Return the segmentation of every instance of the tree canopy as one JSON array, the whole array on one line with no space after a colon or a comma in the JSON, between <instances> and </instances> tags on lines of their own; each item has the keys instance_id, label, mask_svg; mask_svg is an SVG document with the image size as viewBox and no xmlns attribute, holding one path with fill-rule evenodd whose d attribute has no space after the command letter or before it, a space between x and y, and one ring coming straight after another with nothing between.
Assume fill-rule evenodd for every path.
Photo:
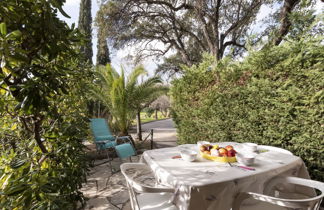
<instances>
[{"instance_id":1,"label":"tree canopy","mask_svg":"<svg viewBox=\"0 0 324 210\"><path fill-rule=\"evenodd\" d=\"M174 70L179 70L179 66L175 65L176 61L180 59L182 64L191 65L200 61L202 52L208 52L220 59L227 54L234 56L240 55L245 52L248 44L252 44L259 43L263 38L267 36L270 42L278 45L289 31L291 24L290 16L293 12L299 10L303 7L310 6L310 2L298 0L286 0L282 3L275 0L250 0L242 1L230 0L226 1L222 0L164 0L160 1L152 0L113 0L108 2L101 8L102 18L98 21L106 27L107 35L114 47L118 48L138 43L141 47L137 55L139 59L149 56L169 56L170 53L174 54L166 60L167 66L161 66L162 70L166 67L170 68ZM260 25L255 25L255 20L262 6L266 6L271 7L275 10L272 16L266 18L265 22L266 26L261 29ZM252 33L251 30L252 26L260 28L257 35L251 38Z\"/></svg>"}]
</instances>

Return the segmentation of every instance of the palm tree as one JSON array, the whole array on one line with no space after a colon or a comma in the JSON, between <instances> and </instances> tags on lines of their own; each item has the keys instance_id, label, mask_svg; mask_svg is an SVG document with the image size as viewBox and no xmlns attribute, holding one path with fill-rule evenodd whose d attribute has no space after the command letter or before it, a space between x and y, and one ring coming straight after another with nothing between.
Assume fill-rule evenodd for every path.
<instances>
[{"instance_id":1,"label":"palm tree","mask_svg":"<svg viewBox=\"0 0 324 210\"><path fill-rule=\"evenodd\" d=\"M133 87L132 95L131 97L133 101L131 105L134 110L136 111L137 127L137 138L142 141L142 136L141 121L140 114L142 110L146 107L147 107L155 100L162 95L163 95L168 91L168 87L161 85L162 82L160 77L156 76L149 78L145 81L140 84L137 84L134 89Z\"/></svg>"},{"instance_id":2,"label":"palm tree","mask_svg":"<svg viewBox=\"0 0 324 210\"><path fill-rule=\"evenodd\" d=\"M148 73L142 66L135 67L126 79L123 67L120 74L109 64L105 67L98 67L96 71L97 75L97 79L95 85L93 85L91 92L93 97L98 100L107 107L113 118L113 123L115 124L121 135L128 135L128 129L130 126L132 121L137 114L138 132L138 137L141 141L140 111L147 106L158 97L166 92L168 89L161 85L162 81L160 77L155 76L148 79L141 83L137 82L139 77Z\"/></svg>"}]
</instances>

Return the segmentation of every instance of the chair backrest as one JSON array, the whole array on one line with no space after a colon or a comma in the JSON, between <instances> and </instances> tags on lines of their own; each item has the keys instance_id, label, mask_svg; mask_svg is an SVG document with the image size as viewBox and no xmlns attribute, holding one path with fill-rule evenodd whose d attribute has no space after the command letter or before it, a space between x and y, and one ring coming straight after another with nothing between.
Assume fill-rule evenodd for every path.
<instances>
[{"instance_id":1,"label":"chair backrest","mask_svg":"<svg viewBox=\"0 0 324 210\"><path fill-rule=\"evenodd\" d=\"M109 140L104 138L108 137L114 137L113 136L105 119L103 118L94 118L90 119L90 126L93 134L96 141L105 140ZM110 138L112 139L114 138Z\"/></svg>"},{"instance_id":2,"label":"chair backrest","mask_svg":"<svg viewBox=\"0 0 324 210\"><path fill-rule=\"evenodd\" d=\"M322 200L324 196L324 183L317 181L306 179L299 178L295 177L276 177L269 182L267 186L267 190L264 192L272 190L270 189L280 183L288 183L310 187L316 189L320 191L320 195L305 199L289 199L279 198L261 194L250 192L243 192L239 194L234 202L233 210L239 210L240 203L244 200L250 198L261 201L293 209L298 208L310 210L315 210L319 209ZM316 196L315 192L314 193Z\"/></svg>"},{"instance_id":3,"label":"chair backrest","mask_svg":"<svg viewBox=\"0 0 324 210\"><path fill-rule=\"evenodd\" d=\"M140 207L137 200L136 193L153 193L170 192L174 192L174 188L162 188L149 186L145 184L140 182L138 178L148 173L152 173L151 170L146 164L142 163L123 163L120 167L121 171L124 176L126 180L128 189L129 190L131 205L132 205L132 209L138 210L141 208Z\"/></svg>"}]
</instances>

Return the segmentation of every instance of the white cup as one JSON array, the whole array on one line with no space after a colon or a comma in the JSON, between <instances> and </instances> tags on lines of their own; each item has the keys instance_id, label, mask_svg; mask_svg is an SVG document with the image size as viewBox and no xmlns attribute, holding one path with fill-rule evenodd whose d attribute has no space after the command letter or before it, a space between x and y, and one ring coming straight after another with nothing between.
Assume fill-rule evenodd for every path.
<instances>
[{"instance_id":1,"label":"white cup","mask_svg":"<svg viewBox=\"0 0 324 210\"><path fill-rule=\"evenodd\" d=\"M184 149L180 151L181 156L183 160L191 162L196 160L197 156L197 152L190 150L186 150Z\"/></svg>"},{"instance_id":2,"label":"white cup","mask_svg":"<svg viewBox=\"0 0 324 210\"><path fill-rule=\"evenodd\" d=\"M243 144L245 149L246 150L250 152L256 152L257 151L257 147L258 145L254 143L245 143Z\"/></svg>"},{"instance_id":3,"label":"white cup","mask_svg":"<svg viewBox=\"0 0 324 210\"><path fill-rule=\"evenodd\" d=\"M245 155L238 153L237 152L236 157L237 161L242 164L248 166L253 165L255 159L255 155L252 154L248 155L245 156Z\"/></svg>"}]
</instances>

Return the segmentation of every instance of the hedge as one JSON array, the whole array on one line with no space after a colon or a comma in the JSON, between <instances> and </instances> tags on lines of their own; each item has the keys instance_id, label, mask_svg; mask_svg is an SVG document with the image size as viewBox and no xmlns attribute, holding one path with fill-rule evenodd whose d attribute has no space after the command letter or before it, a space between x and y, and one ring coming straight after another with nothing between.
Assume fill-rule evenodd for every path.
<instances>
[{"instance_id":1,"label":"hedge","mask_svg":"<svg viewBox=\"0 0 324 210\"><path fill-rule=\"evenodd\" d=\"M287 149L304 160L312 177L320 181L324 181L324 169L323 165L324 155L324 106L323 102L324 96L324 73L323 69L324 47L320 40L303 40L292 42L287 42L279 46L268 48L257 52L253 52L240 63L227 58L217 63L211 56L205 55L201 64L190 67L184 67L185 74L179 79L173 81L171 92L172 98L173 115L177 128L179 140L178 144L193 143L203 140L214 142L234 141L239 142L254 142L258 144L271 145Z\"/></svg>"}]
</instances>

